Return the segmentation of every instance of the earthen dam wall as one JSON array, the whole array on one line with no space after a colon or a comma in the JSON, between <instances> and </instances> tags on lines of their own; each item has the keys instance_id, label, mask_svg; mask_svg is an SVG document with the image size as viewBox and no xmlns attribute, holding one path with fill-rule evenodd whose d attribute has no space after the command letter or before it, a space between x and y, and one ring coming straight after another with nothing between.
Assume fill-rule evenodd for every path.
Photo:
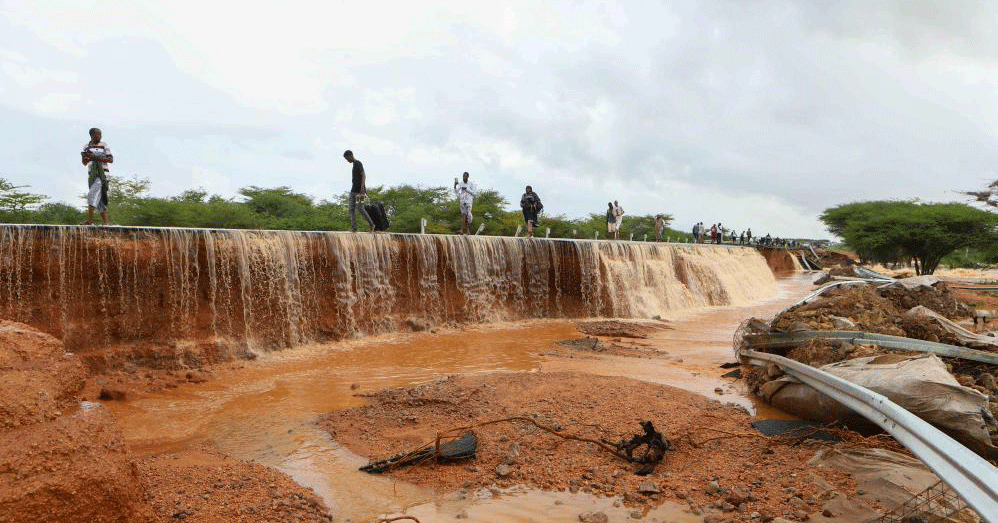
<instances>
[{"instance_id":1,"label":"earthen dam wall","mask_svg":"<svg viewBox=\"0 0 998 523\"><path fill-rule=\"evenodd\" d=\"M751 302L775 294L775 280L765 258L755 249L705 245L514 238L508 237L111 227L1 225L0 230L0 318L23 322L57 336L95 370L132 363L163 368L194 366L309 343L390 331L419 330L437 326L537 318L648 317L673 311Z\"/></svg>"}]
</instances>

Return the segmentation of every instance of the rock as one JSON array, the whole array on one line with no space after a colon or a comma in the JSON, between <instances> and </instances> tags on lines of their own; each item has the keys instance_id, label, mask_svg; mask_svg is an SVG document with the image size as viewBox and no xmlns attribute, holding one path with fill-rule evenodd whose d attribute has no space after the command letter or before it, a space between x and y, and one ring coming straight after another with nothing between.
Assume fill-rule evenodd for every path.
<instances>
[{"instance_id":1,"label":"rock","mask_svg":"<svg viewBox=\"0 0 998 523\"><path fill-rule=\"evenodd\" d=\"M722 515L718 514L710 514L705 516L703 520L704 523L724 523L730 520Z\"/></svg>"},{"instance_id":2,"label":"rock","mask_svg":"<svg viewBox=\"0 0 998 523\"><path fill-rule=\"evenodd\" d=\"M633 519L640 519L644 516L643 515L642 511L638 510L633 510L635 511L630 512L629 516Z\"/></svg>"},{"instance_id":3,"label":"rock","mask_svg":"<svg viewBox=\"0 0 998 523\"><path fill-rule=\"evenodd\" d=\"M511 443L509 448L503 459L503 463L510 465L517 463L520 457L520 447L518 442Z\"/></svg>"},{"instance_id":4,"label":"rock","mask_svg":"<svg viewBox=\"0 0 998 523\"><path fill-rule=\"evenodd\" d=\"M983 373L978 376L978 383L983 387L989 390L992 395L998 395L998 380L993 374L989 373Z\"/></svg>"},{"instance_id":5,"label":"rock","mask_svg":"<svg viewBox=\"0 0 998 523\"><path fill-rule=\"evenodd\" d=\"M724 393L723 389L720 387L716 387L714 390L715 393L719 395L723 395Z\"/></svg>"},{"instance_id":6,"label":"rock","mask_svg":"<svg viewBox=\"0 0 998 523\"><path fill-rule=\"evenodd\" d=\"M415 332L419 332L427 330L428 328L426 324L419 320L414 318L410 318L405 321L407 327L408 327Z\"/></svg>"},{"instance_id":7,"label":"rock","mask_svg":"<svg viewBox=\"0 0 998 523\"><path fill-rule=\"evenodd\" d=\"M471 472L476 473L480 471L480 468L476 465L471 465L465 468L469 472Z\"/></svg>"},{"instance_id":8,"label":"rock","mask_svg":"<svg viewBox=\"0 0 998 523\"><path fill-rule=\"evenodd\" d=\"M467 511L463 510L458 513L455 516L456 519L466 519L469 517Z\"/></svg>"},{"instance_id":9,"label":"rock","mask_svg":"<svg viewBox=\"0 0 998 523\"><path fill-rule=\"evenodd\" d=\"M107 387L103 387L100 392L99 399L107 401L121 401L126 399L126 392L122 390L114 388Z\"/></svg>"},{"instance_id":10,"label":"rock","mask_svg":"<svg viewBox=\"0 0 998 523\"><path fill-rule=\"evenodd\" d=\"M638 492L645 494L657 494L661 492L659 485L653 482L644 482L639 485Z\"/></svg>"},{"instance_id":11,"label":"rock","mask_svg":"<svg viewBox=\"0 0 998 523\"><path fill-rule=\"evenodd\" d=\"M720 488L719 483L715 480L711 480L708 484L704 491L707 495L714 495L720 492Z\"/></svg>"},{"instance_id":12,"label":"rock","mask_svg":"<svg viewBox=\"0 0 998 523\"><path fill-rule=\"evenodd\" d=\"M850 319L838 316L832 315L827 316L832 322L833 326L838 330L856 330L856 324L852 321Z\"/></svg>"},{"instance_id":13,"label":"rock","mask_svg":"<svg viewBox=\"0 0 998 523\"><path fill-rule=\"evenodd\" d=\"M803 510L798 510L794 511L794 518L800 521L805 521L809 520L809 516L807 512Z\"/></svg>"},{"instance_id":14,"label":"rock","mask_svg":"<svg viewBox=\"0 0 998 523\"><path fill-rule=\"evenodd\" d=\"M502 463L496 466L495 472L498 476L502 478L509 476L513 472L510 466L504 463Z\"/></svg>"},{"instance_id":15,"label":"rock","mask_svg":"<svg viewBox=\"0 0 998 523\"><path fill-rule=\"evenodd\" d=\"M350 387L351 390L356 390L360 388L360 385L356 383L352 383Z\"/></svg>"},{"instance_id":16,"label":"rock","mask_svg":"<svg viewBox=\"0 0 998 523\"><path fill-rule=\"evenodd\" d=\"M602 512L588 512L579 515L578 518L581 523L608 523L608 518L606 514Z\"/></svg>"}]
</instances>

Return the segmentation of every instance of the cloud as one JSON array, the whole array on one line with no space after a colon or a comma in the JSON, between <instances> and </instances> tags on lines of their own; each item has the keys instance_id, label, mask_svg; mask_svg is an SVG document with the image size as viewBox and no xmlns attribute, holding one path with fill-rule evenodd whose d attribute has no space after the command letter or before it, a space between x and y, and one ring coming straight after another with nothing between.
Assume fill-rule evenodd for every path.
<instances>
[{"instance_id":1,"label":"cloud","mask_svg":"<svg viewBox=\"0 0 998 523\"><path fill-rule=\"evenodd\" d=\"M680 227L702 220L752 226L756 234L823 236L817 216L825 207L852 200L884 198L959 199L952 190L972 188L995 176L998 108L994 87L998 81L998 3L937 0L800 2L782 0L633 3L595 1L471 3L448 0L419 3L246 2L236 11L223 3L167 2L66 3L40 0L0 6L0 29L7 39L0 53L0 105L5 121L33 131L0 151L0 163L13 166L36 190L63 197L80 191L62 185L76 166L73 156L87 128L98 123L115 150L117 171L150 176L155 193L170 194L201 183L232 197L239 186L291 185L326 199L344 190L347 171L340 152L350 147L365 161L375 184L445 185L463 170L515 201L526 183L533 183L552 212L576 217L601 210L608 199L619 199L631 213L671 212ZM79 22L97 11L103 13L99 32Z\"/></svg>"}]
</instances>

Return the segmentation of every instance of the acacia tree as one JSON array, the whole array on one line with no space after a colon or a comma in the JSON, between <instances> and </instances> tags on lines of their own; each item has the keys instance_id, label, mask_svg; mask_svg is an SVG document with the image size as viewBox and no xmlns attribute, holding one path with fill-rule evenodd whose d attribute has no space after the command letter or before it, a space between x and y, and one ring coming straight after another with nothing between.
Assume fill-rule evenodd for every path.
<instances>
[{"instance_id":1,"label":"acacia tree","mask_svg":"<svg viewBox=\"0 0 998 523\"><path fill-rule=\"evenodd\" d=\"M886 263L909 259L914 259L917 274L932 274L943 257L960 248L982 245L998 240L998 215L961 203L929 204L907 201L869 201L845 204L826 209L820 218L832 233L842 238L863 259Z\"/></svg>"}]
</instances>

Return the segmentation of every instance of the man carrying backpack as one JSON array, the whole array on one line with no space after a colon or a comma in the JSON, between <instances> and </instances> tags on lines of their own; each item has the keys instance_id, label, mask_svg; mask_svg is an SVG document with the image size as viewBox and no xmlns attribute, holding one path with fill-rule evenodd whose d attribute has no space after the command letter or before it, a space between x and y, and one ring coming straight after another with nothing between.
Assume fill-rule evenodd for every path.
<instances>
[{"instance_id":1,"label":"man carrying backpack","mask_svg":"<svg viewBox=\"0 0 998 523\"><path fill-rule=\"evenodd\" d=\"M525 193L522 195L520 204L527 227L528 236L533 238L533 229L539 225L539 220L538 216L543 207L539 197L533 190L531 186L526 186Z\"/></svg>"}]
</instances>

